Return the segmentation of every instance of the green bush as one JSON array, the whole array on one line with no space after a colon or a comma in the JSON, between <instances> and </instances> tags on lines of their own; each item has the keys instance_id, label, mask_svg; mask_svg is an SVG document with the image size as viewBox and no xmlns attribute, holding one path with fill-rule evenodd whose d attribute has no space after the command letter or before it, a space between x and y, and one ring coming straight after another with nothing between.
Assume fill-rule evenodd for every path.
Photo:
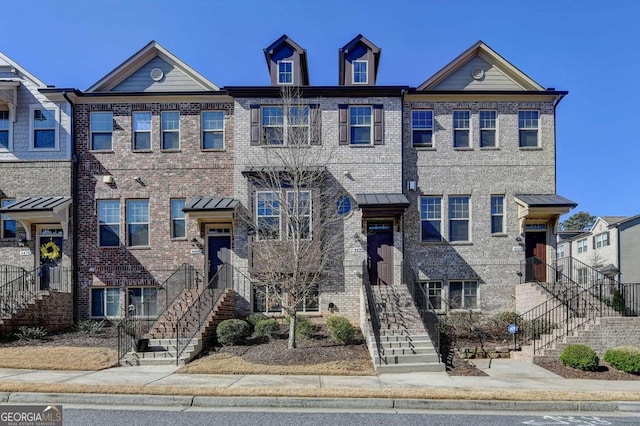
<instances>
[{"instance_id":1,"label":"green bush","mask_svg":"<svg viewBox=\"0 0 640 426\"><path fill-rule=\"evenodd\" d=\"M257 337L265 337L271 339L279 331L280 327L276 319L270 319L266 318L257 322L255 325L255 330L254 335Z\"/></svg>"},{"instance_id":2,"label":"green bush","mask_svg":"<svg viewBox=\"0 0 640 426\"><path fill-rule=\"evenodd\" d=\"M269 318L264 314L262 313L255 313L246 317L246 320L254 329L258 322Z\"/></svg>"},{"instance_id":3,"label":"green bush","mask_svg":"<svg viewBox=\"0 0 640 426\"><path fill-rule=\"evenodd\" d=\"M234 345L242 343L251 335L251 327L249 323L240 319L229 319L223 321L217 326L216 333L218 342L223 345Z\"/></svg>"},{"instance_id":4,"label":"green bush","mask_svg":"<svg viewBox=\"0 0 640 426\"><path fill-rule=\"evenodd\" d=\"M599 359L596 353L589 346L580 344L572 344L565 348L560 356L560 360L562 364L573 368L588 371L595 371L598 367L599 363Z\"/></svg>"},{"instance_id":5,"label":"green bush","mask_svg":"<svg viewBox=\"0 0 640 426\"><path fill-rule=\"evenodd\" d=\"M640 348L627 346L625 347L618 347L607 350L603 358L603 359L617 369L632 374L640 374Z\"/></svg>"},{"instance_id":6,"label":"green bush","mask_svg":"<svg viewBox=\"0 0 640 426\"><path fill-rule=\"evenodd\" d=\"M105 324L105 320L98 321L88 320L84 320L86 321L81 321L77 323L75 327L78 332L85 334L89 336L94 336L99 334L104 331Z\"/></svg>"},{"instance_id":7,"label":"green bush","mask_svg":"<svg viewBox=\"0 0 640 426\"><path fill-rule=\"evenodd\" d=\"M47 330L41 327L20 326L16 332L14 333L17 338L21 340L35 340L44 339L48 334Z\"/></svg>"},{"instance_id":8,"label":"green bush","mask_svg":"<svg viewBox=\"0 0 640 426\"><path fill-rule=\"evenodd\" d=\"M355 334L357 329L353 326L347 318L340 316L333 316L328 318L326 322L329 332L331 338L335 343L339 344L344 345L350 342Z\"/></svg>"},{"instance_id":9,"label":"green bush","mask_svg":"<svg viewBox=\"0 0 640 426\"><path fill-rule=\"evenodd\" d=\"M296 316L296 324L295 333L296 337L303 338L309 338L313 335L315 331L315 327L312 323L308 318L304 317ZM288 326L291 320L290 317L286 317L285 322Z\"/></svg>"}]
</instances>

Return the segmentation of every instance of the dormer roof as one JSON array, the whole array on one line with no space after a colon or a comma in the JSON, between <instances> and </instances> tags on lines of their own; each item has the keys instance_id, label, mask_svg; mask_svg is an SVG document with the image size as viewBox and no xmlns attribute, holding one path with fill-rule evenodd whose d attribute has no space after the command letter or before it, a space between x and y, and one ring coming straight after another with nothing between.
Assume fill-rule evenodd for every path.
<instances>
[{"instance_id":1,"label":"dormer roof","mask_svg":"<svg viewBox=\"0 0 640 426\"><path fill-rule=\"evenodd\" d=\"M106 92L154 92L183 91L187 92L202 91L218 91L219 87L210 81L155 41L152 41L86 90L87 93Z\"/></svg>"},{"instance_id":2,"label":"dormer roof","mask_svg":"<svg viewBox=\"0 0 640 426\"><path fill-rule=\"evenodd\" d=\"M525 91L542 91L546 89L517 68L480 40L470 47L439 71L420 85L416 90L486 90Z\"/></svg>"},{"instance_id":3,"label":"dormer roof","mask_svg":"<svg viewBox=\"0 0 640 426\"><path fill-rule=\"evenodd\" d=\"M300 46L285 34L283 35L266 48L264 49L264 53L271 80L271 85L278 85L289 84L299 86L305 86L309 85L309 77L306 50ZM278 77L278 64L281 60L292 63L292 81L288 83L279 82Z\"/></svg>"},{"instance_id":4,"label":"dormer roof","mask_svg":"<svg viewBox=\"0 0 640 426\"><path fill-rule=\"evenodd\" d=\"M362 84L367 85L375 85L376 81L380 58L381 49L361 34L359 34L339 50L339 85L342 86L358 85ZM366 83L354 83L353 78L353 61L367 61L368 79Z\"/></svg>"}]
</instances>

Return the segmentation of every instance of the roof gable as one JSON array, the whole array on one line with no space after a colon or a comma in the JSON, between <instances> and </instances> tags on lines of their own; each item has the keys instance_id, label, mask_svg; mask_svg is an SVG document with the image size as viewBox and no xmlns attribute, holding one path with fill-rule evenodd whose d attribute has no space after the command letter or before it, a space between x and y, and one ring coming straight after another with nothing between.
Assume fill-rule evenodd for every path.
<instances>
[{"instance_id":1,"label":"roof gable","mask_svg":"<svg viewBox=\"0 0 640 426\"><path fill-rule=\"evenodd\" d=\"M418 87L418 90L481 90L530 91L543 91L545 88L522 72L493 50L482 41L478 41Z\"/></svg>"},{"instance_id":2,"label":"roof gable","mask_svg":"<svg viewBox=\"0 0 640 426\"><path fill-rule=\"evenodd\" d=\"M218 87L155 41L152 41L89 88L86 92L107 92L118 91L137 92L200 91L218 91Z\"/></svg>"},{"instance_id":3,"label":"roof gable","mask_svg":"<svg viewBox=\"0 0 640 426\"><path fill-rule=\"evenodd\" d=\"M351 82L352 60L366 60L370 65L371 71L368 71L369 77L368 85L375 85L379 66L381 49L361 34L359 34L341 48L339 50L339 86L349 85L353 85L353 80Z\"/></svg>"},{"instance_id":4,"label":"roof gable","mask_svg":"<svg viewBox=\"0 0 640 426\"><path fill-rule=\"evenodd\" d=\"M304 49L285 34L283 35L266 48L264 50L265 57L270 74L272 85L280 84L277 78L278 74L277 65L278 61L282 60L286 60L293 63L293 80L292 84L297 85L309 85L309 78L306 49Z\"/></svg>"},{"instance_id":5,"label":"roof gable","mask_svg":"<svg viewBox=\"0 0 640 426\"><path fill-rule=\"evenodd\" d=\"M0 52L0 72L4 72L6 70L7 72L20 74L30 80L36 85L40 87L47 87L47 85L24 68L7 56L4 53Z\"/></svg>"}]
</instances>

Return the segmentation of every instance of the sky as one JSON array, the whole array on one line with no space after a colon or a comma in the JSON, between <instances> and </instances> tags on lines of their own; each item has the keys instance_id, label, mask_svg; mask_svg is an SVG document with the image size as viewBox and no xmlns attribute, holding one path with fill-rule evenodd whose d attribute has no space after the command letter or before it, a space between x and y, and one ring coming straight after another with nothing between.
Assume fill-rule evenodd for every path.
<instances>
[{"instance_id":1,"label":"sky","mask_svg":"<svg viewBox=\"0 0 640 426\"><path fill-rule=\"evenodd\" d=\"M557 193L580 204L571 212L586 211L596 216L640 215L640 198L637 187L640 182L640 54L640 1L547 0L525 1L503 0L373 0L361 1L339 0L225 0L43 0L17 1L0 0L0 50L47 84L85 90L153 39L219 86L269 85L269 78L262 50L285 33L307 51L311 85L336 85L338 77L338 49L360 33L382 49L377 85L419 85L480 39L542 86L570 91L557 108Z\"/></svg>"}]
</instances>

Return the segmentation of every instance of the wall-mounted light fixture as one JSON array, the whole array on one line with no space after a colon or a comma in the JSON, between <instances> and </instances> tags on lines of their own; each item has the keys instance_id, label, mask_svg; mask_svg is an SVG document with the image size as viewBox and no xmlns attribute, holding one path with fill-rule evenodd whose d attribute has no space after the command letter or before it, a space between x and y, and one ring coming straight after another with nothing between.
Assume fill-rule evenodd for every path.
<instances>
[{"instance_id":1,"label":"wall-mounted light fixture","mask_svg":"<svg viewBox=\"0 0 640 426\"><path fill-rule=\"evenodd\" d=\"M407 190L414 191L417 189L417 182L415 181L408 181L407 184Z\"/></svg>"},{"instance_id":2,"label":"wall-mounted light fixture","mask_svg":"<svg viewBox=\"0 0 640 426\"><path fill-rule=\"evenodd\" d=\"M136 175L133 179L139 184L142 186L146 186L141 177L137 176Z\"/></svg>"},{"instance_id":3,"label":"wall-mounted light fixture","mask_svg":"<svg viewBox=\"0 0 640 426\"><path fill-rule=\"evenodd\" d=\"M18 247L24 247L26 243L26 239L22 237L17 240Z\"/></svg>"},{"instance_id":4,"label":"wall-mounted light fixture","mask_svg":"<svg viewBox=\"0 0 640 426\"><path fill-rule=\"evenodd\" d=\"M332 302L331 301L328 305L328 310L332 313L334 313L336 309L336 305Z\"/></svg>"},{"instance_id":5,"label":"wall-mounted light fixture","mask_svg":"<svg viewBox=\"0 0 640 426\"><path fill-rule=\"evenodd\" d=\"M108 185L113 184L114 180L113 176L109 175L105 175L103 176L102 177L102 181L103 183Z\"/></svg>"}]
</instances>

